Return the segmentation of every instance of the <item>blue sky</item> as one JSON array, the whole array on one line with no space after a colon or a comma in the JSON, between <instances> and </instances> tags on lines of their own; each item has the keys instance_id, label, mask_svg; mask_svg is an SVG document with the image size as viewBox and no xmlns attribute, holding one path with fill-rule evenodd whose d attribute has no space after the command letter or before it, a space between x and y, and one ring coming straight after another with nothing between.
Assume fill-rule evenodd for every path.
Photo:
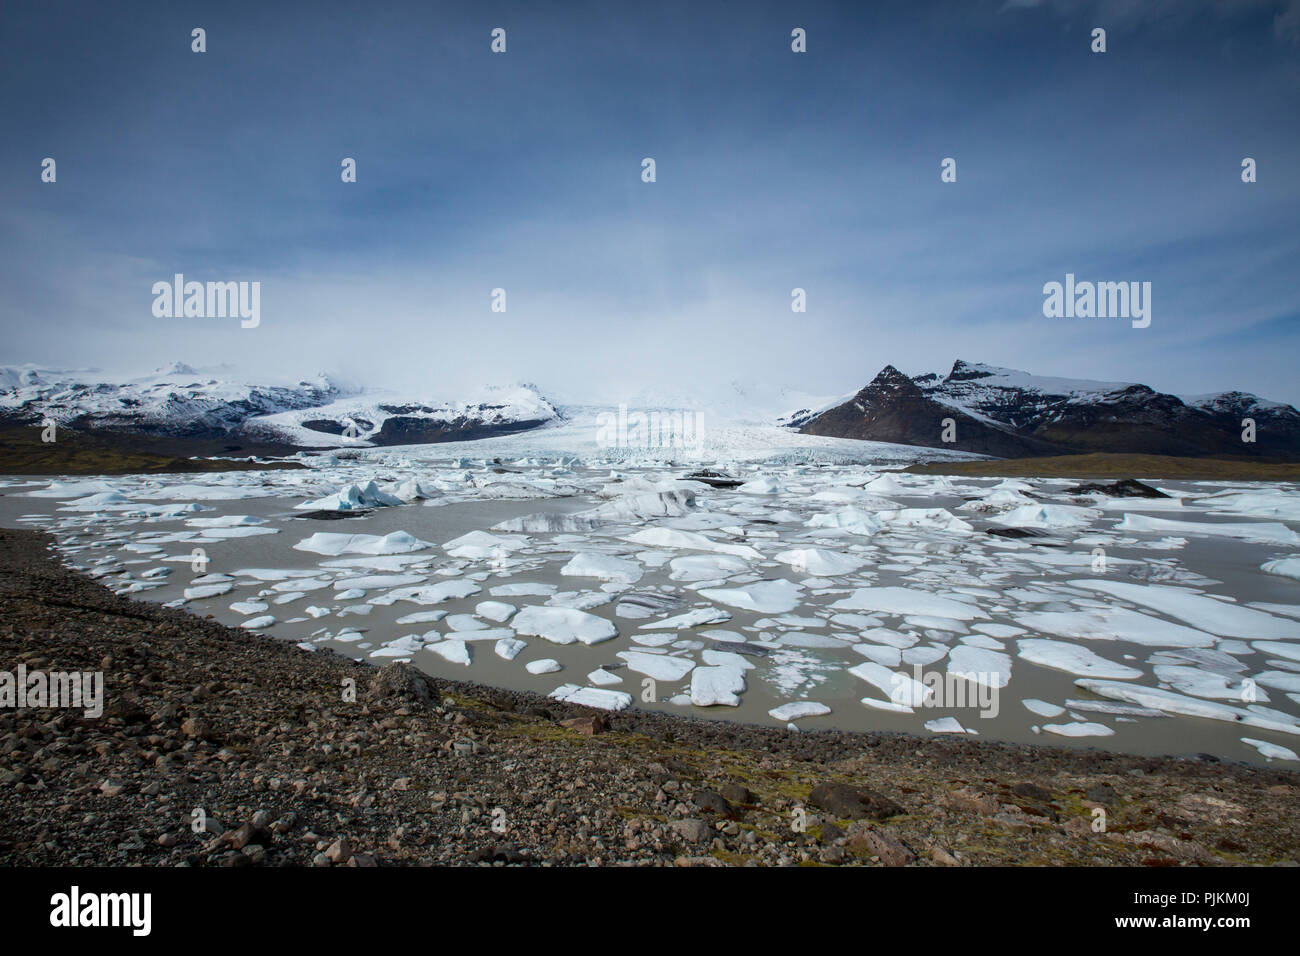
<instances>
[{"instance_id":1,"label":"blue sky","mask_svg":"<svg viewBox=\"0 0 1300 956\"><path fill-rule=\"evenodd\" d=\"M1181 394L1235 388L1300 403L1300 121L1300 4L1296 0L919 2L859 4L722 3L7 4L0 16L5 55L0 66L0 273L5 362L143 370L178 359L197 366L228 363L251 377L296 377L322 370L356 381L443 394L473 383L531 380L562 394L610 399L645 385L703 389L734 379L780 383L827 395L855 390L888 361L911 373L945 369L958 357L1057 375L1141 382ZM1123 320L1044 319L1042 286L1070 272L1082 279L1151 281L1153 324L1138 331ZM229 319L155 319L151 286L179 271L189 279L261 281L262 325L245 330ZM790 29L807 29L808 53L790 52ZM808 313L790 312L791 288L807 289ZM1092 28L1107 28L1107 53L1089 51ZM39 182L43 157L57 159L58 182ZM507 29L507 53L491 54L489 32ZM1259 182L1242 184L1239 163L1256 158ZM957 159L957 183L940 183L942 158ZM207 29L207 53L190 52L190 30ZM357 159L358 182L340 182L342 158ZM488 310L495 287L507 289L507 313ZM641 182L641 159L656 159L657 183Z\"/></svg>"}]
</instances>

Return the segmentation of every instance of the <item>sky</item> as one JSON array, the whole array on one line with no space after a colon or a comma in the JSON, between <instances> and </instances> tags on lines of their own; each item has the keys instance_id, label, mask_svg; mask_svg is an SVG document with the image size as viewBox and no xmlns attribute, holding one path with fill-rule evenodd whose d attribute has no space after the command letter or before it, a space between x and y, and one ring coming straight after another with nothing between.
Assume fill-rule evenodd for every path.
<instances>
[{"instance_id":1,"label":"sky","mask_svg":"<svg viewBox=\"0 0 1300 956\"><path fill-rule=\"evenodd\" d=\"M786 385L818 396L852 393L889 363L911 374L947 370L957 358L1058 376L1141 382L1178 395L1237 389L1300 404L1300 0L951 0L828 4L741 2L186 3L8 3L0 11L0 363L142 371L172 362L232 368L248 380L285 381L325 372L343 381L443 397L483 383L533 382L557 397L609 401L653 387L702 393L731 381ZM260 282L260 324L248 329L232 318L155 317L153 285L179 272L188 280ZM1082 280L1151 282L1151 320L1045 318L1043 286L1070 273ZM1242 183L1242 158L1256 160L1257 182ZM793 28L806 30L807 53L791 51ZM343 158L356 159L356 183L341 181ZM1091 52L1093 28L1106 29L1106 52ZM193 28L206 30L206 53L191 51ZM941 182L943 159L956 159L956 182ZM41 181L43 158L56 160L56 182ZM792 312L792 289L806 290L806 312ZM490 50L495 27L506 30L505 53ZM505 289L506 312L492 312L493 289ZM642 181L644 158L654 158L656 181Z\"/></svg>"}]
</instances>

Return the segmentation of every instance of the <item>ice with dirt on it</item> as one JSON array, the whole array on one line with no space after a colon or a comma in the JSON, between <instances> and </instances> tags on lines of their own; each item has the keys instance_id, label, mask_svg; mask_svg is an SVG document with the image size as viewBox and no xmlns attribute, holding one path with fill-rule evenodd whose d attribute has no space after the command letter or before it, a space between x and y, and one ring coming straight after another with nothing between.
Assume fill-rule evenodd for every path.
<instances>
[{"instance_id":1,"label":"ice with dirt on it","mask_svg":"<svg viewBox=\"0 0 1300 956\"><path fill-rule=\"evenodd\" d=\"M877 516L890 530L900 528L957 533L969 533L974 531L974 526L941 508L907 508L890 511L877 512Z\"/></svg>"},{"instance_id":2,"label":"ice with dirt on it","mask_svg":"<svg viewBox=\"0 0 1300 956\"><path fill-rule=\"evenodd\" d=\"M682 614L662 620L640 625L640 630L678 630L725 622L731 619L731 613L718 608L695 608Z\"/></svg>"},{"instance_id":3,"label":"ice with dirt on it","mask_svg":"<svg viewBox=\"0 0 1300 956\"><path fill-rule=\"evenodd\" d=\"M364 534L348 534L319 532L293 545L296 550L334 556L351 553L374 555L404 554L422 550L431 546L429 542L422 541L403 531L396 531L383 536Z\"/></svg>"},{"instance_id":4,"label":"ice with dirt on it","mask_svg":"<svg viewBox=\"0 0 1300 956\"><path fill-rule=\"evenodd\" d=\"M1261 570L1268 573L1300 580L1300 555L1267 562L1261 565Z\"/></svg>"},{"instance_id":5,"label":"ice with dirt on it","mask_svg":"<svg viewBox=\"0 0 1300 956\"><path fill-rule=\"evenodd\" d=\"M1300 761L1300 755L1289 748L1256 738L1242 737L1241 741L1254 748L1269 761L1276 759L1291 761Z\"/></svg>"},{"instance_id":6,"label":"ice with dirt on it","mask_svg":"<svg viewBox=\"0 0 1300 956\"><path fill-rule=\"evenodd\" d=\"M294 507L299 510L330 511L344 512L349 511L368 510L379 507L401 506L405 503L402 499L381 491L375 481L371 480L364 487L353 484L330 496L304 502Z\"/></svg>"},{"instance_id":7,"label":"ice with dirt on it","mask_svg":"<svg viewBox=\"0 0 1300 956\"><path fill-rule=\"evenodd\" d=\"M575 609L558 607L526 606L516 613L510 623L516 633L527 636L537 636L560 645L578 642L590 645L611 639L617 635L617 627L606 619Z\"/></svg>"},{"instance_id":8,"label":"ice with dirt on it","mask_svg":"<svg viewBox=\"0 0 1300 956\"><path fill-rule=\"evenodd\" d=\"M1019 656L1026 661L1079 676L1114 679L1134 679L1142 676L1143 671L1104 658L1084 646L1068 642L1046 639L1028 638L1017 641Z\"/></svg>"}]
</instances>

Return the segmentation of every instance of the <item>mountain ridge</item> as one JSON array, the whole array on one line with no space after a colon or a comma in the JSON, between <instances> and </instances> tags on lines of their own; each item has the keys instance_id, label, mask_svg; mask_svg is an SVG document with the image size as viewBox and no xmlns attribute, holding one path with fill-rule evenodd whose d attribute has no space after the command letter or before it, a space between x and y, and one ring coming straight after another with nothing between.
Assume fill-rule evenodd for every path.
<instances>
[{"instance_id":1,"label":"mountain ridge","mask_svg":"<svg viewBox=\"0 0 1300 956\"><path fill-rule=\"evenodd\" d=\"M1239 456L1300 460L1300 411L1239 390L1195 396L1190 403L1175 395L1158 392L1143 384L1048 377L957 359L948 374L929 373L910 377L888 364L850 399L820 410L802 410L787 425L805 434L948 448L1003 458L1092 452L1145 453L1186 457ZM1254 441L1242 440L1249 431L1244 419L1254 421Z\"/></svg>"},{"instance_id":2,"label":"mountain ridge","mask_svg":"<svg viewBox=\"0 0 1300 956\"><path fill-rule=\"evenodd\" d=\"M808 394L770 383L728 382L721 418L765 422L805 434L970 452L1004 458L1096 452L1138 452L1184 456L1269 457L1300 461L1300 411L1240 390L1181 397L1156 391L1143 384L1052 377L958 359L947 373L908 375L889 363L858 392L779 416L771 402L786 398L809 400ZM161 438L271 442L302 448L410 444L481 439L564 423L568 405L552 401L533 383L485 387L453 399L413 397L410 393L341 385L325 373L293 384L251 384L175 361L143 376L109 381L94 369L63 370L0 365L0 424L33 426L49 418L70 429ZM706 407L700 392L643 391L628 406L653 398L666 404ZM1243 418L1255 420L1256 442L1242 442Z\"/></svg>"}]
</instances>

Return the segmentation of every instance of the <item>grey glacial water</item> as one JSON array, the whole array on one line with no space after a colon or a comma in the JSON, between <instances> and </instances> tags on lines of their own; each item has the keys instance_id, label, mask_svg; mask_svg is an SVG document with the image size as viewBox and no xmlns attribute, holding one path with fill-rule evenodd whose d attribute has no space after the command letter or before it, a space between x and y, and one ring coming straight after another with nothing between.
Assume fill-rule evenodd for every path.
<instances>
[{"instance_id":1,"label":"grey glacial water","mask_svg":"<svg viewBox=\"0 0 1300 956\"><path fill-rule=\"evenodd\" d=\"M192 531L186 520L244 514L266 519L276 533L205 542L206 574L232 574L240 583L227 594L188 601L186 609L237 626L250 618L229 605L252 600L274 601L273 582L256 582L241 570L270 568L340 577L393 572L325 566L361 554L333 558L293 548L314 533L383 535L402 530L435 546L409 556L427 584L464 576L478 584L479 593L426 607L415 603L370 604L381 590L343 601L331 585L268 609L277 621L263 632L283 640L327 646L360 660L407 633L453 636L444 622L401 625L396 619L426 610L471 615L482 600L500 600L515 605L546 604L547 596L493 598L491 588L524 582L553 586L559 592L599 592L599 581L559 573L575 552L590 551L627 558L664 551L668 558L687 553L626 542L619 536L645 523L612 524L599 535L532 534L529 548L511 555L504 569L485 562L449 558L440 545L520 515L577 513L601 503L593 494L523 500L471 499L378 508L361 517L319 521L294 510L302 495L202 501L206 512L161 518L68 515L59 499L22 496L32 486L11 482L0 502L0 523L10 527L58 527L66 559L77 564L112 555L132 577L107 576L106 583L119 585L161 565L173 569L163 585L135 596L157 602L179 601L196 575L183 561L163 561L190 554L190 542L165 542L159 552L142 554L121 548L140 534ZM666 651L698 660L704 649L726 650L726 644L699 635L714 628L737 632L747 640L778 639L784 644L747 659L753 664L739 707L697 707L681 700L691 680L654 682L654 699L645 700L645 676L626 667L617 652L642 649L631 640L651 620L618 616L616 594L589 612L616 625L619 636L603 643L557 645L535 636L512 662L494 654L494 641L470 641L471 664L454 664L424 648L407 656L429 674L547 694L563 683L589 685L588 674L603 666L623 679L610 688L633 695L634 706L715 719L781 725L768 711L794 700L816 701L832 708L828 715L799 719L799 726L929 733L925 722L949 715L984 739L1157 754L1209 752L1230 759L1264 762L1257 750L1240 742L1244 735L1295 749L1300 737L1187 715L1131 719L1074 708L1076 719L1110 726L1114 736L1069 738L1034 731L1044 723L1072 721L1068 713L1049 719L1030 712L1021 701L1035 698L1055 704L1095 697L1075 685L1075 675L1028 662L1016 656L1015 637L1002 641L1013 662L1011 681L996 696L996 716L973 707L920 707L908 715L869 708L859 698L886 696L848 671L867 659L833 634L853 638L848 628L829 623L830 605L854 590L853 576L826 579L816 588L789 565L764 559L752 569L760 578L805 583L802 602L790 614L804 621L777 623L784 615L729 607L729 622L680 631ZM1087 598L1066 589L1054 603L1032 594L1090 574L1086 565L1049 578L1031 569L1006 580L1003 558L1021 559L1035 549L1089 555L1092 546L1072 541L1083 534L1108 534L1118 511L1083 531L1055 532L1026 542L1009 542L983 533L988 519L957 510L969 495L889 494L905 507L946 509L977 526L968 539L924 535L888 541L844 538L841 547L862 546L872 587L916 587L918 580L956 574L999 571L991 591L992 623L1013 625L1030 598L1055 607L1120 604L1099 593ZM1259 572L1260 563L1286 550L1228 538L1195 537L1170 550L1108 545L1111 579L1141 581L1153 568L1238 603L1291 606L1300 617L1300 581ZM777 535L740 539L761 546L804 547L815 538L786 497L776 505L727 490L699 489L703 509L739 508L730 515L749 533ZM1146 660L1162 649L1124 641L1074 639L1107 659L1146 671L1139 683L1156 685ZM667 558L656 567L650 560L631 591L659 591L684 600L677 613L706 602L684 582L670 580ZM969 632L898 623L885 614L881 625L912 633L939 649L956 647ZM1300 721L1300 703L1271 689L1269 707ZM560 663L562 671L533 676L523 665L547 657ZM963 480L962 489L989 488L993 481ZM361 632L360 638L333 639L345 626ZM1257 653L1245 673L1268 669ZM1196 514L1197 522L1247 520ZM308 606L329 608L325 617L306 616ZM1170 481L1161 486L1190 492L1194 486ZM1278 614L1293 625L1300 641L1300 621ZM1144 502L1132 501L1131 510L1143 514Z\"/></svg>"}]
</instances>

